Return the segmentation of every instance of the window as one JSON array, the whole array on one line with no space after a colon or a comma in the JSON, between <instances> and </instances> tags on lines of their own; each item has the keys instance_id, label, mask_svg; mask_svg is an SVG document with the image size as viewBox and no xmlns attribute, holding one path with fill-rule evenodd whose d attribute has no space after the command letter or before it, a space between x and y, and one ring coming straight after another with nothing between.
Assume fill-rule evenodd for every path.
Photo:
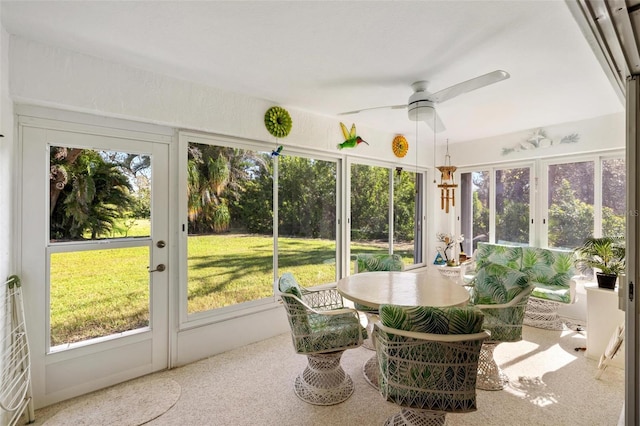
<instances>
[{"instance_id":1,"label":"window","mask_svg":"<svg viewBox=\"0 0 640 426\"><path fill-rule=\"evenodd\" d=\"M337 211L337 166L337 162L291 155L279 156L278 179L278 215L277 262L279 270L292 272L302 286L312 286L335 281L337 277L337 244L336 235L337 223L336 219Z\"/></svg>"},{"instance_id":2,"label":"window","mask_svg":"<svg viewBox=\"0 0 640 426\"><path fill-rule=\"evenodd\" d=\"M510 168L491 168L487 170L481 170L462 172L460 189L461 193L460 232L465 237L463 248L466 253L472 253L477 247L478 242L487 241L515 245L528 245L530 241L531 227L531 167L514 167Z\"/></svg>"},{"instance_id":3,"label":"window","mask_svg":"<svg viewBox=\"0 0 640 426\"><path fill-rule=\"evenodd\" d=\"M473 253L477 247L478 242L485 241L489 241L490 192L490 180L489 171L475 171L461 174L461 182L460 186L461 198L461 213L460 217L461 225L461 229L460 234L464 235L465 239L463 245L465 253Z\"/></svg>"},{"instance_id":4,"label":"window","mask_svg":"<svg viewBox=\"0 0 640 426\"><path fill-rule=\"evenodd\" d=\"M587 237L593 236L597 237L606 236L624 239L626 228L626 180L625 159L620 156L587 158L582 161L548 164L548 202L549 207L548 246L553 247L573 248L582 244Z\"/></svg>"},{"instance_id":5,"label":"window","mask_svg":"<svg viewBox=\"0 0 640 426\"><path fill-rule=\"evenodd\" d=\"M571 248L579 246L588 237L594 235L594 161L588 161L566 163L548 165L548 247Z\"/></svg>"},{"instance_id":6,"label":"window","mask_svg":"<svg viewBox=\"0 0 640 426\"><path fill-rule=\"evenodd\" d=\"M188 232L186 245L187 261L187 314L193 314L250 303L263 303L273 300L274 292L273 284L280 271L292 272L302 286L313 286L335 281L338 275L337 264L337 183L338 161L300 156L292 152L284 152L280 155L239 147L237 143L229 144L211 139L192 138L186 145L186 181L188 198L185 214ZM274 194L274 181L278 191ZM274 232L274 219L278 226ZM277 208L272 208L275 199Z\"/></svg>"},{"instance_id":7,"label":"window","mask_svg":"<svg viewBox=\"0 0 640 426\"><path fill-rule=\"evenodd\" d=\"M394 232L393 245L393 252L402 255L408 265L422 263L422 220L423 216L422 201L422 174L418 174L406 171L401 168L396 168L394 172L393 185L393 228Z\"/></svg>"},{"instance_id":8,"label":"window","mask_svg":"<svg viewBox=\"0 0 640 426\"><path fill-rule=\"evenodd\" d=\"M626 179L625 162L624 158L602 159L602 236L617 238L624 238L626 229Z\"/></svg>"},{"instance_id":9,"label":"window","mask_svg":"<svg viewBox=\"0 0 640 426\"><path fill-rule=\"evenodd\" d=\"M187 222L188 226L187 249L187 309L190 314L234 305L273 296L273 219L272 202L273 198L272 161L270 154L241 148L190 142L187 148Z\"/></svg>"},{"instance_id":10,"label":"window","mask_svg":"<svg viewBox=\"0 0 640 426\"><path fill-rule=\"evenodd\" d=\"M619 155L585 157L571 161L550 160L538 161L536 168L540 170L542 184L538 187L533 166L491 167L484 169L461 171L460 232L466 237L463 245L465 252L474 252L479 241L516 245L534 245L544 247L572 249L580 245L588 236L607 236L624 238L625 232L626 193L625 162L623 156ZM539 219L534 214L536 202L539 206Z\"/></svg>"},{"instance_id":11,"label":"window","mask_svg":"<svg viewBox=\"0 0 640 426\"><path fill-rule=\"evenodd\" d=\"M343 254L347 246L343 232L348 227L338 222L343 215L340 191L341 175L347 175L340 159L284 149L279 155L259 150L250 142L231 141L219 138L190 135L181 136L183 153L183 183L186 194L182 209L185 226L182 243L183 261L188 264L182 278L187 282L182 294L182 321L198 321L205 313L217 310L221 313L274 302L274 283L283 272L292 272L302 286L309 287L334 282L346 272L347 256ZM399 253L408 266L422 263L423 241L421 234L424 220L423 205L423 174L383 166L355 164L350 165L351 253Z\"/></svg>"},{"instance_id":12,"label":"window","mask_svg":"<svg viewBox=\"0 0 640 426\"><path fill-rule=\"evenodd\" d=\"M360 253L393 253L401 255L406 266L422 263L422 229L423 217L422 174L403 170L404 169L352 163L351 167L350 194L350 230L350 251L352 255ZM350 270L353 272L353 261Z\"/></svg>"},{"instance_id":13,"label":"window","mask_svg":"<svg viewBox=\"0 0 640 426\"><path fill-rule=\"evenodd\" d=\"M350 220L351 226L351 254L380 252L378 253L390 253L390 239L389 235L390 225L390 180L391 172L390 168L360 164L351 164L351 191L350 206L351 216Z\"/></svg>"},{"instance_id":14,"label":"window","mask_svg":"<svg viewBox=\"0 0 640 426\"><path fill-rule=\"evenodd\" d=\"M49 346L61 348L72 344L146 327L150 325L150 307L149 274L145 267L150 264L151 201L151 159L150 155L60 146L49 146L49 242L47 250L49 258Z\"/></svg>"},{"instance_id":15,"label":"window","mask_svg":"<svg viewBox=\"0 0 640 426\"><path fill-rule=\"evenodd\" d=\"M530 168L521 168L499 169L495 171L495 176L496 188L495 192L496 196L495 204L496 208L496 237L494 241L507 244L529 245L530 213Z\"/></svg>"}]
</instances>

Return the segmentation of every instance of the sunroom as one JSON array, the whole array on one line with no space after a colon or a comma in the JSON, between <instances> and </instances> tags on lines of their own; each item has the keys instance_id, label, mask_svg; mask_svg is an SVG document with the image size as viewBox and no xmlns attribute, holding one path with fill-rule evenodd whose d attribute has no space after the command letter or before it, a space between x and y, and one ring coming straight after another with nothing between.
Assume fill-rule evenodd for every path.
<instances>
[{"instance_id":1,"label":"sunroom","mask_svg":"<svg viewBox=\"0 0 640 426\"><path fill-rule=\"evenodd\" d=\"M549 248L573 249L589 236L627 237L635 225L635 198L628 198L627 186L635 180L635 160L627 149L628 91L616 49L602 50L604 30L596 29L595 18L605 3L563 2L205 2L2 2L2 79L0 159L0 276L21 276L31 359L33 398L37 409L138 377L184 365L289 332L289 326L275 287L281 274L291 271L305 288L329 284L353 274L357 255L367 253L399 254L408 272L437 268L434 259L473 253L480 242ZM501 77L429 105L428 118L406 107L416 90L433 93L499 70ZM572 325L588 328L588 278L577 286L575 297L559 311ZM443 186L442 166L453 166L451 187ZM637 387L637 367L628 360L624 367ZM627 401L627 420L637 413L635 403ZM457 243L444 252L443 234ZM269 124L276 113L280 128ZM626 314L613 306L615 318Z\"/></svg>"}]
</instances>

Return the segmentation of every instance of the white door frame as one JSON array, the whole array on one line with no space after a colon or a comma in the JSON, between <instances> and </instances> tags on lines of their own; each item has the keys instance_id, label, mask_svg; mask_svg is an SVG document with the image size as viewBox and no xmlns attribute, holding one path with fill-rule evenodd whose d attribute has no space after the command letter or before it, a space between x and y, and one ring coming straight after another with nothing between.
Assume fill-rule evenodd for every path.
<instances>
[{"instance_id":1,"label":"white door frame","mask_svg":"<svg viewBox=\"0 0 640 426\"><path fill-rule=\"evenodd\" d=\"M169 367L170 342L169 305L169 273L172 269L170 252L169 213L169 149L173 138L169 132L150 133L145 131L123 129L110 122L108 127L61 120L20 115L17 120L19 138L16 163L19 177L17 220L20 248L18 255L19 272L22 279L32 366L32 381L34 400L37 408ZM149 245L154 267L161 263L168 265L167 272L153 274L150 302L152 328L109 337L67 350L47 353L47 319L48 245L47 218L49 178L47 170L49 142L63 147L65 143L75 146L150 154L153 158L152 179L152 236L143 243ZM161 238L168 244L162 250L155 243ZM74 120L78 118L76 114L70 113Z\"/></svg>"},{"instance_id":2,"label":"white door frame","mask_svg":"<svg viewBox=\"0 0 640 426\"><path fill-rule=\"evenodd\" d=\"M638 301L638 284L640 280L640 267L637 263L640 253L640 178L637 168L640 163L640 133L638 127L640 123L640 76L633 76L627 79L626 92L626 113L627 129L626 152L627 186L627 235L626 242L627 276L625 288L619 290L620 306L626 311L625 322L625 421L625 425L637 425L640 421L640 366L640 338L638 334L640 330L640 305Z\"/></svg>"}]
</instances>

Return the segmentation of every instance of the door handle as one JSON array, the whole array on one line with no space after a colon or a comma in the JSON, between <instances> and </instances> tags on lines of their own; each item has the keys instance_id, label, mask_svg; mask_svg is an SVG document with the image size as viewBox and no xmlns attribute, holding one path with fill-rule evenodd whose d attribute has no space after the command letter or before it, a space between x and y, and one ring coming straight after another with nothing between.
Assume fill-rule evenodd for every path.
<instances>
[{"instance_id":1,"label":"door handle","mask_svg":"<svg viewBox=\"0 0 640 426\"><path fill-rule=\"evenodd\" d=\"M159 264L156 268L156 269L151 270L148 266L149 271L148 271L149 273L154 272L162 272L166 270L166 266L163 264Z\"/></svg>"}]
</instances>

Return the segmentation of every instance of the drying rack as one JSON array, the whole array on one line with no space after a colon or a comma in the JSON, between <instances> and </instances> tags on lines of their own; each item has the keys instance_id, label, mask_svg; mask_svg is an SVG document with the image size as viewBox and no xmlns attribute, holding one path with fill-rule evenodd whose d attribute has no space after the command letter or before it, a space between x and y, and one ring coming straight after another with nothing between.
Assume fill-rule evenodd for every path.
<instances>
[{"instance_id":1,"label":"drying rack","mask_svg":"<svg viewBox=\"0 0 640 426\"><path fill-rule=\"evenodd\" d=\"M21 283L18 276L12 275L7 280L4 302L4 312L0 317L0 420L8 420L8 426L14 426L26 411L29 424L35 420L34 407L32 398L30 360L23 305Z\"/></svg>"}]
</instances>

